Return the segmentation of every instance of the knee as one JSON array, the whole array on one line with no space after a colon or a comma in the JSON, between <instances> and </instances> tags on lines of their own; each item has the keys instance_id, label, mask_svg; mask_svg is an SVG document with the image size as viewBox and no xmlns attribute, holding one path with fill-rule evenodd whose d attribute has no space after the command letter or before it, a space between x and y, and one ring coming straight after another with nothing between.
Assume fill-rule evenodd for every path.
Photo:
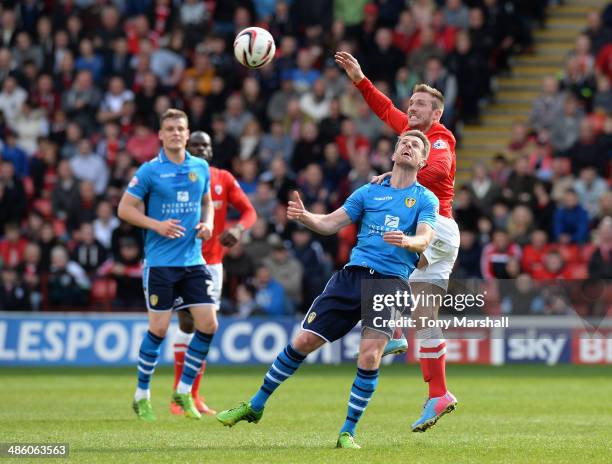
<instances>
[{"instance_id":1,"label":"knee","mask_svg":"<svg viewBox=\"0 0 612 464\"><path fill-rule=\"evenodd\" d=\"M384 347L373 346L365 349L359 354L358 364L360 368L368 370L373 370L379 368L380 361Z\"/></svg>"},{"instance_id":2,"label":"knee","mask_svg":"<svg viewBox=\"0 0 612 464\"><path fill-rule=\"evenodd\" d=\"M196 326L197 330L203 333L210 334L215 334L218 328L218 323L216 319L217 318L213 319L213 320L209 319L202 321Z\"/></svg>"},{"instance_id":3,"label":"knee","mask_svg":"<svg viewBox=\"0 0 612 464\"><path fill-rule=\"evenodd\" d=\"M325 343L320 337L310 332L302 332L293 340L292 345L294 349L303 354L306 355L317 349Z\"/></svg>"},{"instance_id":4,"label":"knee","mask_svg":"<svg viewBox=\"0 0 612 464\"><path fill-rule=\"evenodd\" d=\"M167 333L168 327L163 324L159 323L154 323L156 324L150 324L149 327L149 331L159 338L163 338L165 337Z\"/></svg>"}]
</instances>

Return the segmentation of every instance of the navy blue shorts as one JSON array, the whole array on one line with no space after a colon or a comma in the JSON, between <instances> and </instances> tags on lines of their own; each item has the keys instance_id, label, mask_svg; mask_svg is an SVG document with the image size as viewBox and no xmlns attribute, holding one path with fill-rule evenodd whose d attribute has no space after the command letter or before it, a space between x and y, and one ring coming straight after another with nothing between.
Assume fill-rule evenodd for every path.
<instances>
[{"instance_id":1,"label":"navy blue shorts","mask_svg":"<svg viewBox=\"0 0 612 464\"><path fill-rule=\"evenodd\" d=\"M389 306L373 311L372 302L375 295L386 294L394 294L398 291L410 295L410 287L407 281L397 277L384 275L363 267L350 266L338 271L331 277L322 293L313 302L302 323L302 329L312 332L320 336L328 342L332 342L343 337L361 320L363 328L367 327L392 337L395 328L384 326L384 321L395 319L397 315L394 310L403 312L410 307L393 307Z\"/></svg>"},{"instance_id":2,"label":"navy blue shorts","mask_svg":"<svg viewBox=\"0 0 612 464\"><path fill-rule=\"evenodd\" d=\"M194 306L214 304L211 294L213 284L211 275L204 264L186 267L145 267L143 275L143 287L146 301L147 309L151 311L168 311L174 309L179 310Z\"/></svg>"}]
</instances>

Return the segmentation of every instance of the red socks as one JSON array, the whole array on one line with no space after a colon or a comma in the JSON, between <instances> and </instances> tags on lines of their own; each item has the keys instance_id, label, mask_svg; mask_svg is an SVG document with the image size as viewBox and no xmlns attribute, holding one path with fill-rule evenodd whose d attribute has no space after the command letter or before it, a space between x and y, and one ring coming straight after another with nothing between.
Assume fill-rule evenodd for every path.
<instances>
[{"instance_id":1,"label":"red socks","mask_svg":"<svg viewBox=\"0 0 612 464\"><path fill-rule=\"evenodd\" d=\"M445 360L446 346L445 341L439 339L434 341L439 343L432 347L423 346L428 345L434 340L429 340L422 340L419 351L420 365L424 381L428 383L429 387L429 398L439 397L444 395L447 391L445 372Z\"/></svg>"}]
</instances>

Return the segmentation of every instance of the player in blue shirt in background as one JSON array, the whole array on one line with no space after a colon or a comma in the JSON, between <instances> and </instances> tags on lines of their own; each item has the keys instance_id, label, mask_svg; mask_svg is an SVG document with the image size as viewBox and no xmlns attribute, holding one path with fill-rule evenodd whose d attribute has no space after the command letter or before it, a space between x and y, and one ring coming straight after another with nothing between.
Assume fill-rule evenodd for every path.
<instances>
[{"instance_id":1,"label":"player in blue shirt in background","mask_svg":"<svg viewBox=\"0 0 612 464\"><path fill-rule=\"evenodd\" d=\"M170 108L160 118L159 138L163 146L158 155L140 167L130 182L119 204L118 214L121 219L145 230L145 255L143 285L148 314L149 326L140 347L138 367L138 385L132 406L140 419L147 421L155 420L150 400L150 381L160 353L160 346L166 334L174 310L189 310L193 318L196 331L187 351L182 377L173 396L173 401L181 406L187 417L199 419L201 415L195 407L190 391L194 379L208 352L211 340L218 327L214 303L209 290L212 285L212 279L203 260L200 241L210 239L213 229L214 210L211 199L209 166L206 161L190 155L185 149L189 134L187 115L182 111Z\"/></svg>"},{"instance_id":2,"label":"player in blue shirt in background","mask_svg":"<svg viewBox=\"0 0 612 464\"><path fill-rule=\"evenodd\" d=\"M356 190L338 210L326 215L307 212L297 192L287 208L288 218L300 222L313 231L325 235L333 234L352 222L361 222L357 243L346 266L331 277L322 294L315 299L305 317L300 332L291 343L284 348L265 375L262 387L251 399L235 408L220 412L217 417L222 424L230 427L242 420L256 423L261 419L266 401L279 385L293 375L309 353L344 336L361 320L362 330L356 378L352 386L348 404L348 413L337 442L339 448L359 448L354 439L356 425L367 406L377 386L379 365L385 345L394 331L380 322L395 320L394 309L401 309L402 303L373 312L374 304L380 296L410 292L407 280L417 263L419 253L423 252L432 239L439 202L435 195L416 181L417 171L425 165L431 144L422 132L412 129L399 136L392 158L394 162L391 178L380 184L367 184Z\"/></svg>"}]
</instances>

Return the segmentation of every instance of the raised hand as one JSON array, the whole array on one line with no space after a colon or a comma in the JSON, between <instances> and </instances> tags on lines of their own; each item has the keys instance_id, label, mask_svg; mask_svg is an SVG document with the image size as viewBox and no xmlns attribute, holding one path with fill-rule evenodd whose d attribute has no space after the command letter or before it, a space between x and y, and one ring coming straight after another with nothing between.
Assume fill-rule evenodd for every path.
<instances>
[{"instance_id":1,"label":"raised hand","mask_svg":"<svg viewBox=\"0 0 612 464\"><path fill-rule=\"evenodd\" d=\"M290 220L300 221L304 215L306 211L303 203L298 192L294 190L293 200L288 201L287 214L287 218Z\"/></svg>"},{"instance_id":2,"label":"raised hand","mask_svg":"<svg viewBox=\"0 0 612 464\"><path fill-rule=\"evenodd\" d=\"M359 83L365 76L357 59L353 57L350 53L346 52L336 52L334 56L336 63L344 69L346 73L353 83Z\"/></svg>"}]
</instances>

